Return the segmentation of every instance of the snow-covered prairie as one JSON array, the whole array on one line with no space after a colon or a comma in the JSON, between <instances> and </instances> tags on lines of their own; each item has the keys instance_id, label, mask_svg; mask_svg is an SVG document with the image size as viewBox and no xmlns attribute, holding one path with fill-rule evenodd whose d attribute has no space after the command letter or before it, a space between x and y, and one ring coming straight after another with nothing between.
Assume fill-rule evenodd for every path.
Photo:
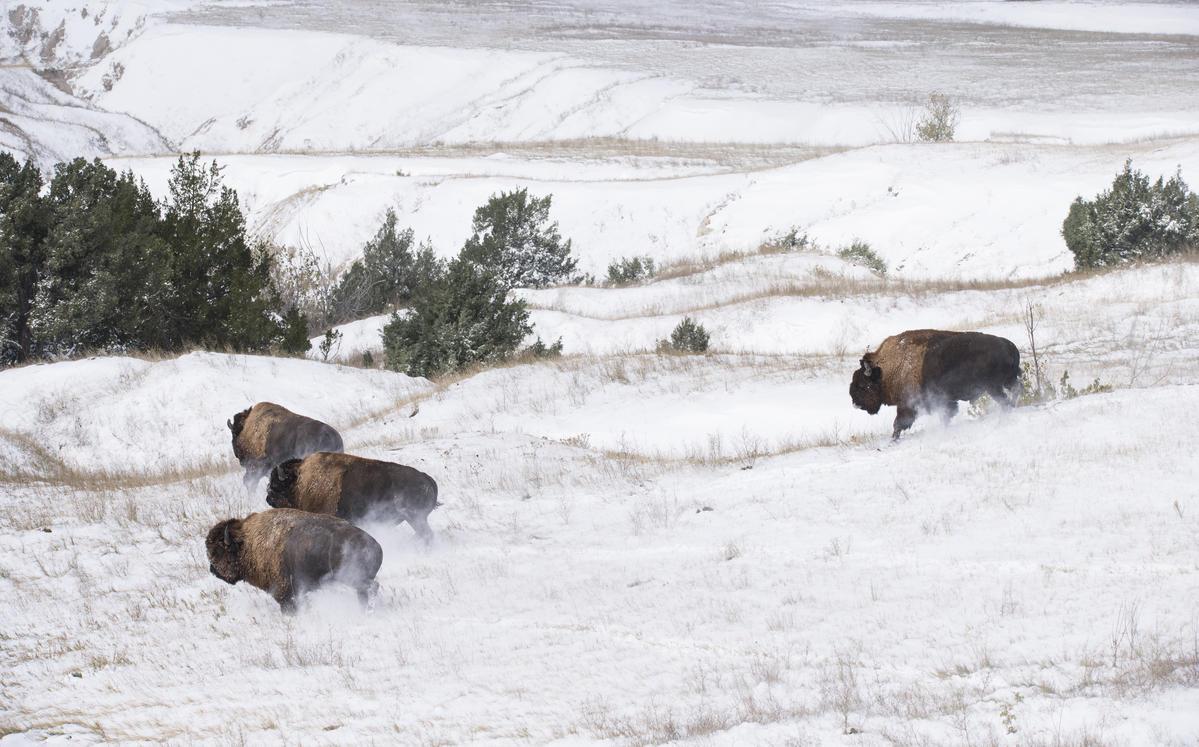
<instances>
[{"instance_id":1,"label":"snow-covered prairie","mask_svg":"<svg viewBox=\"0 0 1199 747\"><path fill-rule=\"evenodd\" d=\"M517 743L1188 745L1199 735L1199 613L1193 592L1199 568L1193 457L1199 399L1199 281L1194 263L1181 262L1020 289L1042 309L1042 346L1054 379L1067 369L1078 386L1097 376L1116 391L980 417L964 410L948 427L924 420L898 444L889 444L890 409L874 419L851 408L845 390L861 342L914 322L887 292L822 302L865 324L846 341L813 342L814 331L772 329L780 317L809 307L779 304L714 333L715 354L697 357L612 352L488 370L436 386L398 374L301 361L204 353L157 361L107 357L2 371L0 523L4 729L75 741ZM444 504L432 517L439 539L425 551L405 528L372 527L386 549L380 606L361 614L348 590L332 587L311 596L296 618L282 618L270 597L246 586L228 587L209 575L201 538L217 519L265 508L262 489L247 496L229 450L225 418L260 398L278 401L339 426L355 453L412 464L436 477ZM1017 290L922 292L936 324L999 331L1022 343L1014 318ZM645 319L612 319L590 337L618 339ZM768 352L738 352L746 336L777 341ZM783 255L761 260L828 263L828 259ZM728 264L714 270L735 287L737 273Z\"/></svg>"},{"instance_id":2,"label":"snow-covered prairie","mask_svg":"<svg viewBox=\"0 0 1199 747\"><path fill-rule=\"evenodd\" d=\"M77 154L133 170L161 195L178 150L198 148L219 160L258 234L342 267L357 256L388 208L445 257L462 247L474 209L495 192L519 187L554 196L552 212L585 271L602 278L610 260L650 255L666 273L640 286L521 289L539 338L564 342L566 358L498 367L436 382L342 365L379 352L384 315L347 324L328 362L198 352L170 359L105 357L0 370L0 742L389 744L1192 745L1199 743L1199 507L1193 446L1199 438L1199 266L1193 258L1097 274L1075 274L1059 229L1072 199L1103 190L1127 158L1149 174L1199 179L1199 5L1181 2L735 2L723 0L540 0L528 3L141 0L6 6L0 36L0 147L49 165ZM348 589L324 588L287 619L266 594L210 576L202 538L216 520L264 509L264 485L247 495L232 456L226 419L255 401L271 400L336 425L353 453L415 465L437 479L443 504L430 518L438 537L427 550L405 528L370 527L386 549L379 606L363 614ZM919 327L984 330L1029 348L1020 316L1031 304L1049 379L1082 388L1096 379L1114 390L988 415L965 407L948 426L926 418L898 443L888 441L893 409L873 418L851 407L846 387L860 353L896 331ZM939 89L962 107L957 143L905 143L919 102ZM654 346L686 315L711 331L708 356L657 355ZM885 279L836 255L851 240L866 240L889 267ZM810 246L784 252L777 239L795 230Z\"/></svg>"}]
</instances>

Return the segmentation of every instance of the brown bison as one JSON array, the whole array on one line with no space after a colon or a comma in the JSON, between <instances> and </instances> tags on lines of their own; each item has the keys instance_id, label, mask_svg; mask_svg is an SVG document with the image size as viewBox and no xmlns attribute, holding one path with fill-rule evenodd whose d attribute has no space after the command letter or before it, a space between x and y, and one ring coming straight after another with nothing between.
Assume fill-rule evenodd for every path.
<instances>
[{"instance_id":1,"label":"brown bison","mask_svg":"<svg viewBox=\"0 0 1199 747\"><path fill-rule=\"evenodd\" d=\"M206 546L211 573L229 584L243 581L268 593L278 602L283 612L290 614L296 610L296 598L326 581L339 581L354 588L363 607L368 604L378 589L374 578L382 564L382 548L369 534L336 517L285 509L274 509L251 514L243 519L227 519L213 526L207 535Z\"/></svg>"},{"instance_id":2,"label":"brown bison","mask_svg":"<svg viewBox=\"0 0 1199 747\"><path fill-rule=\"evenodd\" d=\"M911 330L886 338L876 351L865 354L852 378L850 396L855 406L874 416L884 404L897 406L893 439L912 425L919 409L940 414L946 422L956 414L959 400L972 400L986 393L1004 407L1014 406L1021 394L1019 352L1015 345L1005 338L974 332L956 332L933 330Z\"/></svg>"},{"instance_id":3,"label":"brown bison","mask_svg":"<svg viewBox=\"0 0 1199 747\"><path fill-rule=\"evenodd\" d=\"M247 490L252 490L261 478L266 475L277 465L289 459L301 458L317 451L341 452L344 448L342 438L334 428L320 421L296 414L279 405L268 402L260 402L234 416L227 424L232 434L232 445L235 456L245 471L244 480Z\"/></svg>"},{"instance_id":4,"label":"brown bison","mask_svg":"<svg viewBox=\"0 0 1199 747\"><path fill-rule=\"evenodd\" d=\"M347 454L318 452L304 458L283 462L272 471L267 496L268 505L278 508L293 508L316 513L331 514L350 521L369 520L407 522L425 542L430 541L433 536L426 517L438 506L436 482L428 475L411 467Z\"/></svg>"}]
</instances>

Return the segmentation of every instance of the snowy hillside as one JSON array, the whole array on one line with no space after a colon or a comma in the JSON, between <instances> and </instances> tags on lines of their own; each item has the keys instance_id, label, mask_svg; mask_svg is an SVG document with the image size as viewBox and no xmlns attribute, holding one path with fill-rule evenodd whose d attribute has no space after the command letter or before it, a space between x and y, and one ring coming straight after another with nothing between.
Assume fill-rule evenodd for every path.
<instances>
[{"instance_id":1,"label":"snowy hillside","mask_svg":"<svg viewBox=\"0 0 1199 747\"><path fill-rule=\"evenodd\" d=\"M1199 187L1199 4L1116 0L736 2L726 0L332 1L25 0L0 12L0 147L42 167L80 155L135 173L160 197L180 153L199 148L237 192L252 233L341 270L358 258L388 209L446 259L460 252L476 208L504 189L554 196L550 213L592 283L513 291L528 304L534 339L563 342L564 357L499 365L429 380L362 366L364 352L381 365L384 314L347 323L325 362L316 337L306 359L201 352L85 358L0 369L0 744L776 745L1058 747L1187 747L1199 743L1199 501L1193 455L1199 427L1199 264L1194 257L1079 273L1060 231L1072 200L1106 190L1127 159L1152 178L1176 174ZM264 484L245 490L225 421L257 401L272 401L337 427L350 453L416 466L439 483L431 548L405 527L368 526L385 550L377 607L363 613L350 590L333 584L307 597L291 618L265 593L211 576L202 539L216 521L266 509ZM1031 359L1023 315L1032 309L1043 372L1063 395L1005 413L965 403L949 424L925 416L897 443L890 440L894 407L872 416L852 407L847 386L862 353L904 328L976 330L1010 338ZM954 142L914 142L919 107L937 90L961 109ZM685 316L712 334L703 356L654 352ZM602 284L610 261L650 256L660 274L622 288ZM887 268L884 274L837 255L850 242L866 242Z\"/></svg>"},{"instance_id":2,"label":"snowy hillside","mask_svg":"<svg viewBox=\"0 0 1199 747\"><path fill-rule=\"evenodd\" d=\"M1194 584L1198 498L1187 470L1195 420L1180 414L1199 406L1195 265L1181 263L1033 291L1045 305L1052 376L1068 366L1078 384L1097 374L1118 390L977 419L965 411L947 427L925 420L898 444L888 444L889 410L874 419L850 407L845 390L858 350L811 349L804 333L776 354L722 353L704 357L608 354L492 370L435 387L400 375L305 362L204 354L163 361L96 359L2 371L4 468L0 502L6 729L83 741L277 741L299 733L336 743L607 743L1050 744L1189 744L1199 732ZM229 452L225 418L263 397L324 418L341 428L353 452L412 464L436 477L444 504L432 517L439 539L425 552L406 529L373 528L385 547L381 605L369 616L357 611L351 592L334 586L311 597L298 617L282 620L273 601L253 588L226 586L208 574L201 538L216 519L264 508L262 490L246 495ZM1181 323L1166 343L1133 334L1068 335L1068 330L1104 328L1095 307ZM882 298L852 315L887 329L908 323ZM1003 300L951 303L939 322L962 325ZM741 327L768 338L774 313L762 313ZM1149 370L1128 389L1129 374L1147 362Z\"/></svg>"},{"instance_id":3,"label":"snowy hillside","mask_svg":"<svg viewBox=\"0 0 1199 747\"><path fill-rule=\"evenodd\" d=\"M851 150L772 169L733 173L708 160L693 164L650 158L625 161L497 156L486 158L256 156L225 158L228 179L243 199L258 230L285 245L309 247L336 266L353 259L377 229L387 207L395 207L401 222L447 257L457 252L469 234L472 212L495 192L522 187L554 197L552 216L574 244L581 270L602 276L610 260L643 254L665 261L755 250L762 244L795 229L832 248L860 238L869 242L898 276L970 278L1041 277L1071 268L1072 262L1058 231L1073 198L1093 194L1107 187L1127 156L1150 174L1199 173L1199 139L1180 139L1127 146L1066 147L1019 144L962 144L877 147ZM132 168L157 191L164 191L173 159L113 159L115 168Z\"/></svg>"}]
</instances>

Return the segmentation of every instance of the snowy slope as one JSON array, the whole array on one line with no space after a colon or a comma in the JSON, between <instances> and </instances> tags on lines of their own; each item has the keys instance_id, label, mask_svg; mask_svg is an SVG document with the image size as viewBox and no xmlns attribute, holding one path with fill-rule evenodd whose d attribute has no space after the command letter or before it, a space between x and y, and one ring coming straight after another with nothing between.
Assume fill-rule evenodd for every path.
<instances>
[{"instance_id":1,"label":"snowy slope","mask_svg":"<svg viewBox=\"0 0 1199 747\"><path fill-rule=\"evenodd\" d=\"M3 372L4 385L0 387L0 429L27 435L70 465L84 469L106 467L124 472L151 469L172 462L178 466L222 464L232 468L226 420L258 401L269 400L341 427L391 408L394 403L429 389L428 381L393 374L365 372L296 360L229 356L196 352L172 361L152 362L127 358L98 358L48 365L32 365Z\"/></svg>"},{"instance_id":2,"label":"snowy slope","mask_svg":"<svg viewBox=\"0 0 1199 747\"><path fill-rule=\"evenodd\" d=\"M536 3L264 3L140 0L5 7L1 53L0 147L40 160L100 154L163 193L175 149L201 148L219 158L257 233L342 266L356 257L388 207L446 257L462 246L473 210L496 191L521 187L546 195L584 270L601 277L612 258L648 254L673 272L646 285L522 290L538 337L563 341L567 356L433 381L315 361L199 352L168 359L96 358L0 370L0 743L800 745L1192 746L1199 738L1199 497L1190 466L1199 431L1199 265L1191 258L1093 275L1057 276L1072 265L1058 231L1071 199L1103 190L1128 156L1145 172L1199 178L1195 77L1199 11L1190 3L873 1L749 4L709 0L541 0ZM406 527L367 527L385 548L378 608L363 614L346 588L325 587L287 619L265 593L211 577L201 540L213 522L266 508L263 485L247 493L230 450L227 418L264 399L336 425L352 453L414 465L439 482L434 545L425 549ZM846 389L860 353L903 328L977 329L1009 337L1030 357L1020 314L1032 304L1047 378L1082 388L1096 378L1115 390L985 415L965 406L948 425L926 416L898 443L889 442L893 408L873 417L852 408ZM947 90L965 104L956 145L886 144L929 90ZM709 355L675 356L651 352L684 315L712 332ZM347 324L331 362L377 352L386 315ZM886 280L834 256L853 239L866 240L889 266ZM795 228L817 246L782 254L759 247ZM30 67L69 67L72 97Z\"/></svg>"},{"instance_id":3,"label":"snowy slope","mask_svg":"<svg viewBox=\"0 0 1199 747\"><path fill-rule=\"evenodd\" d=\"M856 102L773 98L738 89L709 89L692 79L662 76L636 68L557 53L403 45L346 35L290 30L242 29L157 23L83 74L75 84L103 109L132 115L155 126L180 149L201 149L214 153L283 152L380 152L417 145L482 142L516 142L611 137L678 142L786 143L860 146L893 140L892 124L910 115L911 102L896 104L891 96ZM1011 136L1093 144L1199 131L1186 105L1139 111L1013 107L982 104L965 108L958 139L979 140ZM125 71L113 82L113 64Z\"/></svg>"},{"instance_id":4,"label":"snowy slope","mask_svg":"<svg viewBox=\"0 0 1199 747\"><path fill-rule=\"evenodd\" d=\"M130 153L161 153L171 150L165 140L151 127L130 117L89 108L80 100L63 92L27 67L0 67L0 93L3 97L3 119L0 123L0 148L12 152L20 159L33 159L45 173L50 174L55 164L75 158Z\"/></svg>"},{"instance_id":5,"label":"snowy slope","mask_svg":"<svg viewBox=\"0 0 1199 747\"><path fill-rule=\"evenodd\" d=\"M1150 175L1199 173L1199 140L1182 139L1126 146L1071 147L1018 144L895 145L848 151L773 169L717 174L715 164L649 158L629 166L606 160L525 157L469 158L372 158L265 156L220 158L227 182L238 190L256 230L282 244L308 247L336 266L352 261L376 230L388 206L421 238L429 238L442 256L453 256L469 235L472 212L494 193L522 187L554 197L551 213L580 260L580 269L602 277L610 260L645 254L659 261L751 251L794 228L823 245L837 247L858 239L867 240L898 277L976 278L1041 277L1073 267L1060 233L1061 223L1074 197L1096 194L1109 185L1127 157ZM112 166L142 174L155 192L164 193L172 159L113 159Z\"/></svg>"},{"instance_id":6,"label":"snowy slope","mask_svg":"<svg viewBox=\"0 0 1199 747\"><path fill-rule=\"evenodd\" d=\"M217 472L152 487L7 484L0 494L0 550L6 728L90 741L281 741L302 734L333 743L663 743L961 744L967 739L1005 739L1004 707L1014 713L1017 744L1080 742L1185 745L1198 733L1194 610L1196 493L1181 465L1199 432L1177 413L1199 406L1194 384L1127 390L941 426L924 424L897 445L885 445L886 417L869 419L811 382L802 362L649 357L544 364L486 372L348 428L356 452L415 464L438 479L444 504L432 517L440 538L430 551L419 550L407 529L372 528L386 548L379 608L363 616L346 590L332 587L312 596L295 619L282 619L266 594L211 578L199 539L216 519L264 508L261 494L245 496L236 474ZM121 426L155 434L159 454L212 454L227 447L218 418L204 399L163 390L182 367L206 390L301 392L269 359L192 356L155 364L126 390L138 403ZM653 448L605 452L588 435L614 428L686 441L704 430L687 416L724 408L749 416L725 463L700 450L674 462ZM804 429L837 413L861 417L858 439L835 433L829 446L770 457L770 430L785 421ZM291 362L313 375L302 404L311 413L351 413L327 401L340 380L363 392L377 390L384 374ZM88 361L0 373L30 400L51 392L60 375L111 377L124 361ZM61 443L62 457L86 465L113 446L85 433ZM161 429L156 421L175 410L206 427ZM69 411L49 419L51 434L72 421Z\"/></svg>"}]
</instances>

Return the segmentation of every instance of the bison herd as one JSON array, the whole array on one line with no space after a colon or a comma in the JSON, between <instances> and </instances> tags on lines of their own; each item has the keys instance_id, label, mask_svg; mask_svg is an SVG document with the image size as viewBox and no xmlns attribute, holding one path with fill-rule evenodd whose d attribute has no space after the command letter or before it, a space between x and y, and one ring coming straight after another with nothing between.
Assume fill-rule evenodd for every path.
<instances>
[{"instance_id":1,"label":"bison herd","mask_svg":"<svg viewBox=\"0 0 1199 747\"><path fill-rule=\"evenodd\" d=\"M269 473L268 503L272 509L218 522L207 534L206 549L212 574L232 585L242 580L272 595L284 612L294 612L298 596L330 579L354 587L363 606L370 602L377 588L374 578L382 563L382 550L376 539L350 522L407 522L426 543L433 539L427 515L438 506L436 483L431 477L411 467L342 453L343 439L330 425L296 414L274 403L261 402L234 416L227 424L232 434L232 450L245 472L245 485L250 491Z\"/></svg>"},{"instance_id":2,"label":"bison herd","mask_svg":"<svg viewBox=\"0 0 1199 747\"><path fill-rule=\"evenodd\" d=\"M245 486L251 490L269 473L267 500L272 509L218 522L209 532L205 544L212 574L232 585L242 580L271 594L285 613L294 611L298 596L328 580L343 582L356 590L360 601L367 606L378 588L374 578L382 563L382 549L376 540L354 524L366 521L407 522L426 543L433 538L427 516L438 506L436 482L413 467L344 454L342 437L329 425L263 401L237 414L228 422L234 454L245 471ZM957 411L958 401L989 395L1005 409L1014 406L1021 396L1019 351L1008 339L980 333L914 329L886 338L876 351L865 353L853 375L849 392L854 406L874 415L885 405L897 407L893 439L912 425L920 409L950 419Z\"/></svg>"}]
</instances>

